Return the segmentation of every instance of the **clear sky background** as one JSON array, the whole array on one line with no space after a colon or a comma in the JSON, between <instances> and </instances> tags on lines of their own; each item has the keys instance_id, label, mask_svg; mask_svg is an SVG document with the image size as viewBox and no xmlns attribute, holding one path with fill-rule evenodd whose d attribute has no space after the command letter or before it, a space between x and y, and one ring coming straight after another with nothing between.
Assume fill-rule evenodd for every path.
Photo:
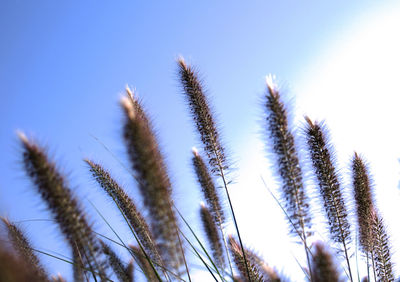
<instances>
[{"instance_id":1,"label":"clear sky background","mask_svg":"<svg viewBox=\"0 0 400 282\"><path fill-rule=\"evenodd\" d=\"M234 166L236 183L232 188L232 195L244 241L262 254L268 263L301 280L301 273L294 259L304 260L287 235L287 225L282 214L260 180L262 175L270 189L278 191L263 147L266 140L263 125L263 97L266 74L275 73L286 100L290 101L296 125L301 128L304 114L326 122L329 127L346 188L349 192L349 161L355 149L369 161L375 180L377 201L387 223L394 247L395 260L399 262L400 231L397 227L400 169L399 97L400 57L400 6L394 1L122 1L22 1L10 0L0 2L0 94L3 99L0 105L0 213L16 221L51 218L23 172L15 130L20 129L49 147L49 151L69 178L72 189L81 197L97 231L110 234L88 201L93 203L118 228L127 241L133 242L117 217L118 213L92 180L82 159L88 157L103 163L140 203L134 183L120 162L128 166L121 138L121 113L118 101L126 84L136 89L153 118L174 185L174 197L176 204L202 235L198 222L198 203L202 200L190 163L192 145L200 147L177 78L176 58L181 55L200 70L206 85ZM44 221L27 221L22 223L35 245L42 250L57 252L69 256L57 227ZM52 273L64 272L69 279L68 265L43 256Z\"/></svg>"}]
</instances>

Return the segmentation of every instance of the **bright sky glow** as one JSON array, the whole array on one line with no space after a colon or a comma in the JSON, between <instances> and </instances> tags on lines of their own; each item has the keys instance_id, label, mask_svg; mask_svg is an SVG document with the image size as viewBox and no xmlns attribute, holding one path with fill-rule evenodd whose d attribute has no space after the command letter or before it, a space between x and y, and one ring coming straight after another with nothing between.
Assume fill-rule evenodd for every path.
<instances>
[{"instance_id":1,"label":"bright sky glow","mask_svg":"<svg viewBox=\"0 0 400 282\"><path fill-rule=\"evenodd\" d=\"M287 235L287 221L266 187L279 197L278 187L264 146L263 101L266 73L276 74L278 87L293 107L292 117L301 132L305 114L314 119L326 121L347 189L349 182L349 161L355 149L368 160L375 182L378 204L388 226L393 245L394 261L400 262L400 229L398 225L399 206L400 154L400 6L394 1L383 1L379 5L374 1L339 1L329 4L316 1L305 4L298 1L249 1L245 4L205 1L196 4L176 1L154 5L133 3L127 5L58 3L43 0L36 3L0 3L0 33L6 44L0 45L0 91L3 101L0 105L0 179L0 213L22 223L35 244L40 249L68 256L61 236L54 225L31 219L49 219L49 215L22 172L15 130L20 129L47 145L70 179L72 188L79 195L100 233L111 234L89 202L99 207L107 218L115 218L118 214L90 178L82 159L87 157L103 163L133 196L137 193L130 175L120 134L121 117L118 99L126 84L131 85L135 96L143 99L154 120L174 185L175 201L188 220L197 222L201 198L190 163L192 146L202 151L190 120L176 78L176 60L181 54L188 63L196 65L202 74L234 165L235 184L230 188L242 236L247 245L262 255L268 263L297 280L303 277L295 259L304 262L304 254ZM68 265L43 256L44 261L54 275L57 271L70 276ZM193 269L194 281L211 281L209 275ZM115 224L125 241L132 241L119 220ZM203 234L200 226L194 226L197 233ZM396 265L396 275L400 274L400 265Z\"/></svg>"},{"instance_id":2,"label":"bright sky glow","mask_svg":"<svg viewBox=\"0 0 400 282\"><path fill-rule=\"evenodd\" d=\"M355 150L369 161L370 171L374 178L376 200L388 226L393 246L394 261L399 261L400 255L397 247L400 242L400 229L398 223L399 207L400 151L400 131L399 127L400 115L400 86L399 82L400 68L400 39L397 35L400 27L400 5L395 8L373 11L359 18L345 31L332 37L323 51L307 65L302 75L292 83L293 88L287 96L292 97L295 108L295 125L304 126L304 115L309 115L312 120L325 121L336 153L337 163L343 175L345 189L349 194L351 185L349 163ZM240 220L249 226L244 230L254 230L254 226L259 226L258 231L246 233L246 237L259 246L263 246L259 250L269 250L263 253L266 259L273 258L276 266L283 265L289 261L294 261L293 247L284 243L276 244L277 240L283 242L286 230L281 217L276 215L279 211L274 201L265 201L269 196L259 179L262 174L270 189L274 191L274 182L265 171L265 157L259 153L263 147L263 143L259 141L251 141L243 146L253 150L247 149L243 166L242 177L238 182L244 184L237 193L238 202L252 202L252 209L257 221L264 216L268 224L258 225L253 221L246 220L246 215ZM249 206L242 205L243 213ZM264 237L273 238L269 243ZM292 274L297 271L291 269ZM248 193L242 190L250 190ZM247 218L251 218L250 213Z\"/></svg>"}]
</instances>

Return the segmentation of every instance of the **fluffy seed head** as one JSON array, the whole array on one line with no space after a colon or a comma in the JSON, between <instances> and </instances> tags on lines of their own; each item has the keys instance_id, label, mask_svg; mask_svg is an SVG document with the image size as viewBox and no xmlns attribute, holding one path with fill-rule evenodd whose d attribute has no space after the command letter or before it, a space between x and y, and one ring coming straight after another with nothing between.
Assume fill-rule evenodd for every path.
<instances>
[{"instance_id":1,"label":"fluffy seed head","mask_svg":"<svg viewBox=\"0 0 400 282\"><path fill-rule=\"evenodd\" d=\"M272 149L276 158L277 170L280 176L282 184L282 194L285 210L290 218L292 234L299 235L304 241L304 230L310 226L310 217L309 213L308 200L305 194L302 177L302 173L295 144L293 135L289 128L287 117L287 113L284 104L281 102L280 95L276 87L269 81L267 85L266 101L267 117L266 119L268 128L269 138L272 144Z\"/></svg>"},{"instance_id":2,"label":"fluffy seed head","mask_svg":"<svg viewBox=\"0 0 400 282\"><path fill-rule=\"evenodd\" d=\"M372 251L373 244L372 243L372 216L374 209L374 204L372 196L371 178L364 160L355 152L352 162L352 172L353 182L354 196L357 216L358 222L358 229L360 246L365 253L368 254Z\"/></svg>"},{"instance_id":3,"label":"fluffy seed head","mask_svg":"<svg viewBox=\"0 0 400 282\"><path fill-rule=\"evenodd\" d=\"M252 282L259 282L264 281L263 277L262 275L253 262L247 259L245 260L242 249L238 242L231 236L229 236L228 242L231 253L236 266L239 271L240 275L240 277L243 281ZM245 250L246 254L246 258L250 257L249 256L249 253ZM246 265L245 261L247 261L247 268ZM247 271L248 268L249 274Z\"/></svg>"},{"instance_id":4,"label":"fluffy seed head","mask_svg":"<svg viewBox=\"0 0 400 282\"><path fill-rule=\"evenodd\" d=\"M16 225L10 222L7 218L0 217L7 229L9 238L19 255L21 259L25 261L31 269L34 274L43 281L49 281L49 277L44 268L41 264L39 258L34 254L33 248L21 229Z\"/></svg>"},{"instance_id":5,"label":"fluffy seed head","mask_svg":"<svg viewBox=\"0 0 400 282\"><path fill-rule=\"evenodd\" d=\"M77 200L68 187L64 178L57 168L55 164L49 160L44 150L35 143L30 140L23 134L19 134L23 150L23 161L26 173L31 179L55 220L58 224L63 234L72 248L77 247L81 252L85 267L91 270L93 275L98 275L103 280L107 278L105 271L105 264L101 254L101 247L98 239L94 236L91 228Z\"/></svg>"},{"instance_id":6,"label":"fluffy seed head","mask_svg":"<svg viewBox=\"0 0 400 282\"><path fill-rule=\"evenodd\" d=\"M305 132L308 145L308 149L319 187L329 225L330 231L331 239L342 244L350 241L350 225L348 221L347 212L343 195L339 179L333 160L331 150L331 146L328 139L327 134L321 125L317 122L313 122L306 116L307 125Z\"/></svg>"},{"instance_id":7,"label":"fluffy seed head","mask_svg":"<svg viewBox=\"0 0 400 282\"><path fill-rule=\"evenodd\" d=\"M130 96L123 99L122 107L125 113L125 118L123 130L123 136L138 186L144 200L144 205L149 211L151 222L151 230L164 262L177 270L183 265L183 257L181 253L180 246L179 235L177 229L177 222L175 214L172 208L172 201L171 196L172 190L166 167L150 122L138 99Z\"/></svg>"},{"instance_id":8,"label":"fluffy seed head","mask_svg":"<svg viewBox=\"0 0 400 282\"><path fill-rule=\"evenodd\" d=\"M220 202L220 198L218 195L214 182L205 163L200 155L197 151L193 151L193 156L192 161L194 169L196 173L198 182L200 185L205 199L210 209L211 214L213 215L213 219L216 224L222 225L225 219L222 207Z\"/></svg>"},{"instance_id":9,"label":"fluffy seed head","mask_svg":"<svg viewBox=\"0 0 400 282\"><path fill-rule=\"evenodd\" d=\"M211 168L212 172L218 175L221 174L221 170L224 170L228 168L223 146L221 144L219 139L220 139L210 107L201 82L195 70L190 66L186 64L183 58L179 58L178 63L180 79L185 96L190 109L191 114L194 120L202 142L204 147L204 150L207 155L208 161Z\"/></svg>"},{"instance_id":10,"label":"fluffy seed head","mask_svg":"<svg viewBox=\"0 0 400 282\"><path fill-rule=\"evenodd\" d=\"M335 264L330 254L320 242L315 245L315 250L313 258L312 273L313 280L317 282L338 282L340 277Z\"/></svg>"},{"instance_id":11,"label":"fluffy seed head","mask_svg":"<svg viewBox=\"0 0 400 282\"><path fill-rule=\"evenodd\" d=\"M204 204L203 202L200 211L201 219L204 231L207 237L209 244L211 248L214 259L217 263L217 264L223 268L223 266L225 263L223 252L223 247L221 242L221 238L219 230L210 212Z\"/></svg>"}]
</instances>

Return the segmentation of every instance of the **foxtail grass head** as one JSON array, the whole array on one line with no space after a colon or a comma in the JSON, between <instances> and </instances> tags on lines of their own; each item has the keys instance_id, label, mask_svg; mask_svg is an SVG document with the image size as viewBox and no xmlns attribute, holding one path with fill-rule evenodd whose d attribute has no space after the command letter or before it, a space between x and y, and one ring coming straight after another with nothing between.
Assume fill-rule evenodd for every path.
<instances>
[{"instance_id":1,"label":"foxtail grass head","mask_svg":"<svg viewBox=\"0 0 400 282\"><path fill-rule=\"evenodd\" d=\"M153 238L154 238L145 219L139 211L131 198L124 190L101 165L90 160L86 159L85 162L89 165L91 173L95 179L103 189L111 198L123 214L147 253L158 265L162 265L162 260Z\"/></svg>"},{"instance_id":2,"label":"foxtail grass head","mask_svg":"<svg viewBox=\"0 0 400 282\"><path fill-rule=\"evenodd\" d=\"M197 179L200 185L205 199L209 207L215 223L221 224L224 223L225 218L221 204L220 198L217 191L212 177L210 174L207 166L198 152L196 148L192 148L193 155L192 160L193 166L197 176Z\"/></svg>"},{"instance_id":3,"label":"foxtail grass head","mask_svg":"<svg viewBox=\"0 0 400 282\"><path fill-rule=\"evenodd\" d=\"M282 187L282 196L285 210L289 217L291 225L291 232L296 235L300 236L302 240L305 240L305 229L309 228L311 224L308 201L303 184L303 177L293 134L289 127L286 108L281 99L278 89L270 75L267 80L267 90L265 96L266 100L265 104L267 112L266 122L268 135L275 158L277 171L280 176Z\"/></svg>"},{"instance_id":4,"label":"foxtail grass head","mask_svg":"<svg viewBox=\"0 0 400 282\"><path fill-rule=\"evenodd\" d=\"M350 235L350 224L348 220L348 214L337 170L334 163L331 146L328 137L328 135L322 124L317 122L312 122L310 118L306 117L307 126L306 124L305 135L307 140L309 153L319 187L320 194L323 202L330 229L330 236L333 241L343 244L348 242L351 240Z\"/></svg>"},{"instance_id":5,"label":"foxtail grass head","mask_svg":"<svg viewBox=\"0 0 400 282\"><path fill-rule=\"evenodd\" d=\"M55 164L47 156L46 151L34 142L30 140L22 133L18 133L21 143L23 151L23 163L27 174L31 179L37 191L41 196L55 220L58 224L64 236L67 240L71 248L78 248L82 255L82 259L86 268L90 271L92 276L96 276L103 280L107 278L104 259L101 254L101 246L98 240L94 235L85 215L76 199L67 185L65 178L58 170Z\"/></svg>"},{"instance_id":6,"label":"foxtail grass head","mask_svg":"<svg viewBox=\"0 0 400 282\"><path fill-rule=\"evenodd\" d=\"M355 205L358 223L358 227L359 239L360 245L363 251L367 254L371 253L373 246L372 222L373 220L372 216L374 213L374 206L371 183L371 178L368 171L368 168L364 160L355 152L352 162L352 172L354 195Z\"/></svg>"},{"instance_id":7,"label":"foxtail grass head","mask_svg":"<svg viewBox=\"0 0 400 282\"><path fill-rule=\"evenodd\" d=\"M218 175L222 173L222 171L228 168L226 159L224 149L220 142L220 139L210 106L201 81L196 71L184 61L182 57L178 59L179 77L186 100L200 136L200 138L203 144L205 153L206 153L212 172Z\"/></svg>"},{"instance_id":8,"label":"foxtail grass head","mask_svg":"<svg viewBox=\"0 0 400 282\"><path fill-rule=\"evenodd\" d=\"M217 225L212 215L209 210L204 203L201 203L200 212L201 219L202 225L212 251L213 257L217 264L219 266L223 268L225 262L223 250L223 246L221 242L221 234Z\"/></svg>"},{"instance_id":9,"label":"foxtail grass head","mask_svg":"<svg viewBox=\"0 0 400 282\"><path fill-rule=\"evenodd\" d=\"M373 248L372 252L377 274L379 281L394 281L394 276L392 259L391 248L388 235L386 229L386 227L381 216L377 212L376 210L373 210L371 214L372 222L372 236Z\"/></svg>"},{"instance_id":10,"label":"foxtail grass head","mask_svg":"<svg viewBox=\"0 0 400 282\"><path fill-rule=\"evenodd\" d=\"M326 248L323 244L318 242L315 246L315 251L313 256L312 273L313 281L318 282L337 282L341 281L337 268L333 259L330 253L326 249Z\"/></svg>"},{"instance_id":11,"label":"foxtail grass head","mask_svg":"<svg viewBox=\"0 0 400 282\"><path fill-rule=\"evenodd\" d=\"M14 248L18 253L21 259L25 261L30 269L34 276L43 281L50 281L49 277L41 263L39 259L34 252L34 249L21 229L16 225L10 222L8 219L1 217L1 219L6 228L8 232L8 236Z\"/></svg>"},{"instance_id":12,"label":"foxtail grass head","mask_svg":"<svg viewBox=\"0 0 400 282\"><path fill-rule=\"evenodd\" d=\"M138 186L143 198L145 207L148 209L151 221L151 231L155 238L156 243L163 259L167 265L179 270L183 264L184 259L181 250L181 246L176 217L173 209L171 196L172 192L171 184L163 158L159 148L157 140L148 117L142 106L133 93L128 89L128 96L121 98L121 105L125 113L124 118L123 135L129 157Z\"/></svg>"},{"instance_id":13,"label":"foxtail grass head","mask_svg":"<svg viewBox=\"0 0 400 282\"><path fill-rule=\"evenodd\" d=\"M255 263L250 260L248 252L245 249L246 255L246 260L242 251L242 247L240 245L233 236L229 236L228 242L231 253L236 266L239 272L240 278L243 281L251 282L255 281L258 282L265 281L262 274L257 267Z\"/></svg>"}]
</instances>

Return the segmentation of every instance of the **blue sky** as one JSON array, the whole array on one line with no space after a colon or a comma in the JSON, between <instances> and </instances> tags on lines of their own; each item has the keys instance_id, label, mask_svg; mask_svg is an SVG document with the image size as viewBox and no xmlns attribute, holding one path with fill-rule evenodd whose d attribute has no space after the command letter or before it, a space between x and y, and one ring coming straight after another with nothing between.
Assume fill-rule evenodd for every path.
<instances>
[{"instance_id":1,"label":"blue sky","mask_svg":"<svg viewBox=\"0 0 400 282\"><path fill-rule=\"evenodd\" d=\"M21 171L20 152L15 134L15 129L20 129L49 147L49 151L69 177L72 189L81 197L98 230L108 232L90 205L88 199L112 218L117 215L110 202L105 201L89 174L82 160L85 156L101 162L136 195L133 182L120 162L127 164L121 137L121 114L118 101L127 84L136 89L153 118L175 187L175 201L187 217L193 220L197 219L197 204L200 198L190 165L191 147L199 144L189 117L177 78L176 58L180 55L198 67L207 87L222 130L222 135L235 163L239 165L247 145L251 143L262 117L262 97L265 74L275 73L291 99L299 101L298 111L302 114L310 108L300 101L316 101L298 88L313 83L312 78L324 68L325 77L330 76L329 65L336 45L341 50L350 42L352 31L360 28L379 11L390 10L396 1L250 1L121 1L116 4L109 1L9 1L0 2L0 32L2 40L0 47L0 92L4 100L0 105L0 148L2 157L0 163L0 214L9 216L13 221L49 218L44 206ZM26 222L22 223L37 247L66 254L56 228L44 222ZM50 266L52 273L65 272L69 267L44 257ZM103 148L103 142L113 154ZM245 234L255 233L248 229Z\"/></svg>"}]
</instances>

